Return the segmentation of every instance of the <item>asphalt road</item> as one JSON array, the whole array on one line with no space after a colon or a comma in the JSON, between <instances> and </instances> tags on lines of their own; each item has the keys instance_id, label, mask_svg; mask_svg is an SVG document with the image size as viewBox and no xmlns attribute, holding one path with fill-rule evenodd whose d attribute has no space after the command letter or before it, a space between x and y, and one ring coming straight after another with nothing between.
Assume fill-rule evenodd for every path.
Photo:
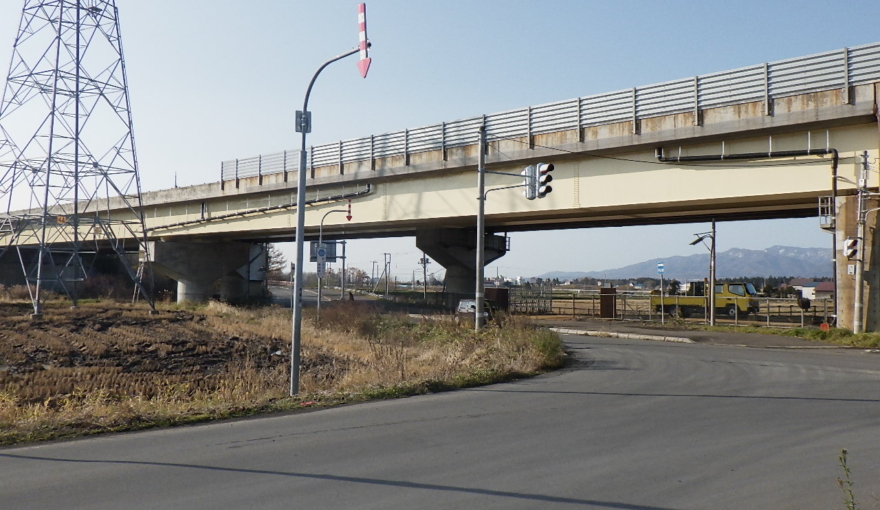
<instances>
[{"instance_id":1,"label":"asphalt road","mask_svg":"<svg viewBox=\"0 0 880 510\"><path fill-rule=\"evenodd\" d=\"M842 473L836 462L841 449L848 448L859 508L874 508L880 484L880 357L855 351L754 349L702 344L679 344L578 336L567 338L577 361L568 369L515 383L296 414L0 450L0 509L278 508L329 509L376 508L494 508L501 509L576 508L643 510L702 509L827 509L844 507L836 480Z\"/></svg>"}]
</instances>

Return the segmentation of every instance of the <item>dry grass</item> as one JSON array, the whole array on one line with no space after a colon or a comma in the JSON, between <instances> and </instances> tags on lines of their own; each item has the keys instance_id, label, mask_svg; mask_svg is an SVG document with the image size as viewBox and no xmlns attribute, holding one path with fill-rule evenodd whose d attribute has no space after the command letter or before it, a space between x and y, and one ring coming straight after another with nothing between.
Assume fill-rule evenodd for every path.
<instances>
[{"instance_id":1,"label":"dry grass","mask_svg":"<svg viewBox=\"0 0 880 510\"><path fill-rule=\"evenodd\" d=\"M398 396L505 380L558 366L565 360L560 341L552 332L533 328L520 320L509 320L502 326L490 325L480 335L451 321L412 321L406 316L381 314L364 304L344 302L323 311L320 329L308 316L303 325L301 392L297 398L288 397L291 322L289 311L276 308L243 309L216 303L192 310L169 305L157 316L149 316L143 307L102 302L88 304L73 312L60 303L45 308L46 321L35 323L26 318L26 305L0 305L0 433L0 444L182 423L268 411L327 405L370 398Z\"/></svg>"},{"instance_id":2,"label":"dry grass","mask_svg":"<svg viewBox=\"0 0 880 510\"><path fill-rule=\"evenodd\" d=\"M31 298L27 286L23 285L8 285L0 284L0 302L9 302L30 301Z\"/></svg>"}]
</instances>

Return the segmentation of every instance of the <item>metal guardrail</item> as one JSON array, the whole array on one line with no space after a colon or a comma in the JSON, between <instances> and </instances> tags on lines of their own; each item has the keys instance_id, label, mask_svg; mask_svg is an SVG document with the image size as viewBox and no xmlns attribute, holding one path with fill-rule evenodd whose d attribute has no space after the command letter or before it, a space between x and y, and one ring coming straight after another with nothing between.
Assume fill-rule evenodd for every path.
<instances>
[{"instance_id":1,"label":"metal guardrail","mask_svg":"<svg viewBox=\"0 0 880 510\"><path fill-rule=\"evenodd\" d=\"M408 161L409 154L434 150L443 150L477 143L479 126L485 121L488 141L522 137L633 120L633 133L637 131L637 120L691 111L697 114L703 109L763 100L765 114L769 114L771 99L826 90L843 89L845 102L850 102L850 86L880 81L880 43L865 45L640 87L578 98L515 110L316 146L312 147L309 154L309 168L313 168L401 155ZM297 170L298 163L297 150L245 159L226 161L221 164L221 179L228 180Z\"/></svg>"},{"instance_id":2,"label":"metal guardrail","mask_svg":"<svg viewBox=\"0 0 880 510\"><path fill-rule=\"evenodd\" d=\"M299 168L300 151L296 150L292 150L271 154L258 156L250 158L225 161L221 163L221 181L227 181L242 178L297 171Z\"/></svg>"}]
</instances>

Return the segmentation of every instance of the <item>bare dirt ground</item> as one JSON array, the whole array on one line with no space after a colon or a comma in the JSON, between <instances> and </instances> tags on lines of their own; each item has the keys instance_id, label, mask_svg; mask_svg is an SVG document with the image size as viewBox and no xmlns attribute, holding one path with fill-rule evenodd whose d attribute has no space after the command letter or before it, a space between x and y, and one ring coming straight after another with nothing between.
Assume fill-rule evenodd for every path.
<instances>
[{"instance_id":1,"label":"bare dirt ground","mask_svg":"<svg viewBox=\"0 0 880 510\"><path fill-rule=\"evenodd\" d=\"M211 317L181 310L160 311L159 315L148 315L144 307L85 305L74 311L62 306L47 308L44 320L33 321L29 319L30 305L2 304L0 308L0 391L15 397L20 402L42 401L78 391L83 392L111 389L120 396L139 396L150 398L170 385L184 386L195 389L208 389L217 382L218 375L245 364L254 369L279 368L289 365L289 346L279 338L251 333L231 334L213 322Z\"/></svg>"}]
</instances>

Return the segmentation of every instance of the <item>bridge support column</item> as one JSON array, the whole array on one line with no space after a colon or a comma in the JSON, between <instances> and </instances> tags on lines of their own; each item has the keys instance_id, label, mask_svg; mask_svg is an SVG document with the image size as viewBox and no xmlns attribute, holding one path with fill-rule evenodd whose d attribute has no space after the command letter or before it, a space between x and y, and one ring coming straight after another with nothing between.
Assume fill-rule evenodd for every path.
<instances>
[{"instance_id":1,"label":"bridge support column","mask_svg":"<svg viewBox=\"0 0 880 510\"><path fill-rule=\"evenodd\" d=\"M154 242L149 243L149 248L152 255L152 264L155 271L178 281L178 302L188 301L205 302L214 295L215 284L218 284L220 299L226 301L238 301L247 297L248 282L251 245L247 243L223 242Z\"/></svg>"},{"instance_id":2,"label":"bridge support column","mask_svg":"<svg viewBox=\"0 0 880 510\"><path fill-rule=\"evenodd\" d=\"M853 329L855 314L855 292L856 286L855 273L856 261L847 259L843 251L846 237L857 237L857 220L858 198L854 196L837 198L836 231L837 247L835 245L837 265L836 269L837 283L837 323L839 327ZM880 238L877 234L880 226L880 216L875 211L866 215L866 223L864 231L865 240L858 248L864 258L863 280L863 311L862 318L865 332L880 332ZM880 207L880 201L868 198L865 202L865 211Z\"/></svg>"},{"instance_id":3,"label":"bridge support column","mask_svg":"<svg viewBox=\"0 0 880 510\"><path fill-rule=\"evenodd\" d=\"M213 294L213 285L200 282L179 279L177 285L177 302L191 301L192 302L204 302L210 299Z\"/></svg>"},{"instance_id":4,"label":"bridge support column","mask_svg":"<svg viewBox=\"0 0 880 510\"><path fill-rule=\"evenodd\" d=\"M19 255L14 250L10 249L0 257L0 283L7 286L18 285L22 285L26 284Z\"/></svg>"},{"instance_id":5,"label":"bridge support column","mask_svg":"<svg viewBox=\"0 0 880 510\"><path fill-rule=\"evenodd\" d=\"M476 229L418 228L416 234L416 246L446 269L446 292L452 296L451 301L458 300L457 296L466 297L473 297L475 293L476 265ZM507 237L488 233L485 240L485 263L488 264L504 255L507 251Z\"/></svg>"}]
</instances>

